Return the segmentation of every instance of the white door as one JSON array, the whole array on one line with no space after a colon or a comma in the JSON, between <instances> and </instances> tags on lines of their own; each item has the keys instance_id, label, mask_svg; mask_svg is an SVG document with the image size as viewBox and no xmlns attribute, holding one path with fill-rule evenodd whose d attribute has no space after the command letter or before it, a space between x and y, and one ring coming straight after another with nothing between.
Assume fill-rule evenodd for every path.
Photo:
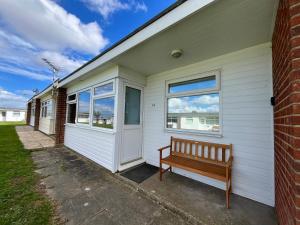
<instances>
[{"instance_id":1,"label":"white door","mask_svg":"<svg viewBox=\"0 0 300 225\"><path fill-rule=\"evenodd\" d=\"M142 87L140 87L126 83L124 85L124 95L125 99L124 100L123 121L122 140L122 144L120 156L120 164L122 165L133 162L142 158L142 107L143 91Z\"/></svg>"}]
</instances>

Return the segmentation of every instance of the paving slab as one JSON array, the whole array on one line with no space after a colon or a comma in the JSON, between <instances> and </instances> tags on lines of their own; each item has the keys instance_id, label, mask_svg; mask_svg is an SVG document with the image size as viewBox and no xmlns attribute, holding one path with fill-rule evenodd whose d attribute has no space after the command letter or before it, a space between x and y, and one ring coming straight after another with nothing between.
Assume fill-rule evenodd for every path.
<instances>
[{"instance_id":1,"label":"paving slab","mask_svg":"<svg viewBox=\"0 0 300 225\"><path fill-rule=\"evenodd\" d=\"M32 152L32 157L37 167L37 171L42 177L41 183L45 186L48 195L57 202L59 215L71 225L100 225L104 224L129 225L183 225L187 224L222 225L277 225L274 208L233 194L231 198L231 209L226 209L225 196L224 191L173 173L164 174L162 183L158 178L158 174L154 175L140 184L135 184L108 171L104 168L92 162L68 149L64 148L49 148Z\"/></svg>"},{"instance_id":2,"label":"paving slab","mask_svg":"<svg viewBox=\"0 0 300 225\"><path fill-rule=\"evenodd\" d=\"M50 137L43 133L39 131L34 131L33 127L29 126L16 126L16 131L18 135L20 140L23 144L25 149L29 149L29 150L45 148L54 147L55 145L55 141Z\"/></svg>"},{"instance_id":3,"label":"paving slab","mask_svg":"<svg viewBox=\"0 0 300 225\"><path fill-rule=\"evenodd\" d=\"M104 168L84 159L66 148L47 148L43 150L32 152L32 157L37 167L37 171L42 177L41 182L45 187L46 192L52 199L56 201L58 214L66 221L66 224L75 225L83 225L87 224L92 225L107 225L111 224L122 225L148 225L169 224L180 225L191 224L176 214L150 199L135 189L131 187L117 178Z\"/></svg>"},{"instance_id":4,"label":"paving slab","mask_svg":"<svg viewBox=\"0 0 300 225\"><path fill-rule=\"evenodd\" d=\"M173 173L168 172L163 175L163 180L160 182L158 174L151 177L145 181L139 186L150 193L154 193L158 198L186 212L187 212L198 220L205 224L217 224L223 225L228 224L237 225L241 224L246 225L276 225L277 222L274 208L251 200L234 194L231 195L231 209L226 209L225 191L219 189Z\"/></svg>"}]
</instances>

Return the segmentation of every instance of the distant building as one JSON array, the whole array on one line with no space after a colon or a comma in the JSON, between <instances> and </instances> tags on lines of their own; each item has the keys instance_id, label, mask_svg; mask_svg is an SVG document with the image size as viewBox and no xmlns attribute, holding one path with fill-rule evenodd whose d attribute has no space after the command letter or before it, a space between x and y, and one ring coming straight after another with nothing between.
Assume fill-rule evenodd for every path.
<instances>
[{"instance_id":1,"label":"distant building","mask_svg":"<svg viewBox=\"0 0 300 225\"><path fill-rule=\"evenodd\" d=\"M25 121L26 115L26 111L25 109L9 108L0 108L0 121Z\"/></svg>"}]
</instances>

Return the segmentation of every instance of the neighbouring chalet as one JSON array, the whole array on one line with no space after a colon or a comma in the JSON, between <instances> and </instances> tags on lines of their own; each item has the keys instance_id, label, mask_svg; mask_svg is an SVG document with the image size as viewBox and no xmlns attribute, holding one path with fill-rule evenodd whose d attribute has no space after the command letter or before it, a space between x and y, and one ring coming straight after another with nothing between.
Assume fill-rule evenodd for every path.
<instances>
[{"instance_id":1,"label":"neighbouring chalet","mask_svg":"<svg viewBox=\"0 0 300 225\"><path fill-rule=\"evenodd\" d=\"M92 160L114 173L144 162L159 166L159 153L157 149L168 144L171 136L180 138L217 143L232 144L234 157L233 166L233 193L240 195L271 206L275 206L280 224L300 224L300 128L300 81L300 0L190 0L177 2L138 29L66 77L60 80L32 98L28 103L27 123L47 134L55 134L57 145L64 145ZM174 172L223 189L224 183L175 168Z\"/></svg>"},{"instance_id":2,"label":"neighbouring chalet","mask_svg":"<svg viewBox=\"0 0 300 225\"><path fill-rule=\"evenodd\" d=\"M0 108L0 121L3 122L5 121L9 122L16 122L25 121L26 119L26 109L16 108Z\"/></svg>"}]
</instances>

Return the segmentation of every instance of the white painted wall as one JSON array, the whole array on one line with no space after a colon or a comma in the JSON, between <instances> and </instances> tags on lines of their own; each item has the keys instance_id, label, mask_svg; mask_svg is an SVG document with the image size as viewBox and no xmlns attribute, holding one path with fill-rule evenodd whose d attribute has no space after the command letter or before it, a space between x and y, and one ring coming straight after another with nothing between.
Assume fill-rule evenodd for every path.
<instances>
[{"instance_id":1,"label":"white painted wall","mask_svg":"<svg viewBox=\"0 0 300 225\"><path fill-rule=\"evenodd\" d=\"M0 110L0 121L25 121L26 112L25 111L15 110ZM5 117L2 116L2 112L5 112L6 113ZM18 113L19 115L14 114L14 113Z\"/></svg>"},{"instance_id":2,"label":"white painted wall","mask_svg":"<svg viewBox=\"0 0 300 225\"><path fill-rule=\"evenodd\" d=\"M40 111L39 130L47 134L54 134L55 132L55 101L52 97L50 92L48 95L46 95L40 99L41 102ZM42 117L42 102L47 101L45 100L49 100L52 99L52 112L52 116Z\"/></svg>"},{"instance_id":3,"label":"white painted wall","mask_svg":"<svg viewBox=\"0 0 300 225\"><path fill-rule=\"evenodd\" d=\"M145 88L144 127L144 157L148 163L159 166L159 159L158 148L169 144L170 136L227 144L232 143L234 147L233 182L233 192L240 195L269 205L274 206L274 163L273 132L273 112L270 103L270 98L272 94L271 44L264 44L235 52L188 66L165 72L158 74L152 75L147 78L147 84ZM222 127L223 132L221 137L213 137L190 134L186 134L171 132L167 132L164 128L164 108L165 84L166 80L177 78L209 71L221 68L221 77ZM224 184L220 182L181 170L176 169L175 172L224 189Z\"/></svg>"},{"instance_id":4,"label":"white painted wall","mask_svg":"<svg viewBox=\"0 0 300 225\"><path fill-rule=\"evenodd\" d=\"M34 126L34 124L35 116L32 116L31 114L30 121L30 125L33 126Z\"/></svg>"},{"instance_id":5,"label":"white painted wall","mask_svg":"<svg viewBox=\"0 0 300 225\"><path fill-rule=\"evenodd\" d=\"M78 124L65 124L65 145L106 168L114 172L118 169L119 162L118 147L115 143L119 143L120 139L119 130L116 125L121 123L121 118L119 113L123 107L120 102L122 93L118 95L120 86L124 84L121 82L125 79L134 81L138 84L144 85L146 80L144 77L124 67L113 66L113 67L78 82L74 83L67 88L67 94L75 93L81 90L95 86L109 80L115 80L116 97L115 98L115 126L114 130L103 130L86 125Z\"/></svg>"},{"instance_id":6,"label":"white painted wall","mask_svg":"<svg viewBox=\"0 0 300 225\"><path fill-rule=\"evenodd\" d=\"M78 124L65 124L65 139L64 144L68 147L81 154L88 158L113 172L115 171L115 130L103 130L86 125ZM119 67L115 66L100 73L81 81L77 82L67 88L67 94L75 93L79 91L96 85L109 80L114 80L118 75L118 68ZM115 81L116 87L116 93L118 85L117 86L118 81ZM117 98L115 98L115 104L117 104ZM114 116L117 118L117 115Z\"/></svg>"},{"instance_id":7,"label":"white painted wall","mask_svg":"<svg viewBox=\"0 0 300 225\"><path fill-rule=\"evenodd\" d=\"M113 133L100 132L99 130L72 125L65 125L65 145L86 157L94 161L104 167L112 171L113 171L113 158L115 146L115 134Z\"/></svg>"}]
</instances>

